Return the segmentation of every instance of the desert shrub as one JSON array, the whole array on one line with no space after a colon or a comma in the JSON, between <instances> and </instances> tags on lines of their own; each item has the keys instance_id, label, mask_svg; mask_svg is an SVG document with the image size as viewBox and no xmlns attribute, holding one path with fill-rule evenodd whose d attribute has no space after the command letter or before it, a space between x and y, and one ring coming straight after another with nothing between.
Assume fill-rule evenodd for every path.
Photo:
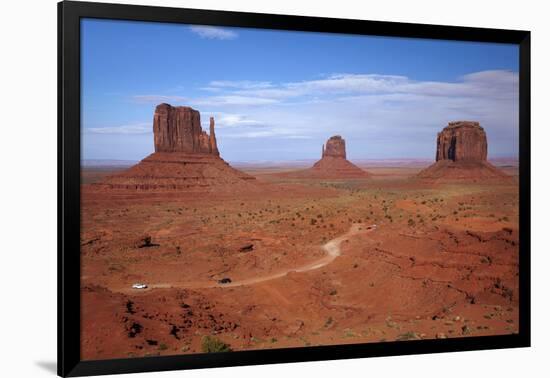
<instances>
[{"instance_id":1,"label":"desert shrub","mask_svg":"<svg viewBox=\"0 0 550 378\"><path fill-rule=\"evenodd\" d=\"M344 335L343 336L347 338L354 337L356 336L355 332L353 330L349 329L345 329L344 331Z\"/></svg>"},{"instance_id":2,"label":"desert shrub","mask_svg":"<svg viewBox=\"0 0 550 378\"><path fill-rule=\"evenodd\" d=\"M414 332L406 332L406 333L398 335L396 339L398 341L403 341L416 340L420 339L419 335Z\"/></svg>"},{"instance_id":3,"label":"desert shrub","mask_svg":"<svg viewBox=\"0 0 550 378\"><path fill-rule=\"evenodd\" d=\"M228 352L232 351L229 345L225 343L217 338L212 336L204 336L201 341L201 348L204 353Z\"/></svg>"}]
</instances>

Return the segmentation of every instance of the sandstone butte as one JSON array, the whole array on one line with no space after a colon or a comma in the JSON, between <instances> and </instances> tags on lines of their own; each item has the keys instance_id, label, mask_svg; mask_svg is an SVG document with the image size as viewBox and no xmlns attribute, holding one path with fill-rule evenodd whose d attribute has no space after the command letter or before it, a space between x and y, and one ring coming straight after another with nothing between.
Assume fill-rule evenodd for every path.
<instances>
[{"instance_id":1,"label":"sandstone butte","mask_svg":"<svg viewBox=\"0 0 550 378\"><path fill-rule=\"evenodd\" d=\"M478 122L466 121L459 121L455 122L451 122L437 135L436 162L418 174L419 178L437 181L451 181L455 180L478 181L489 179L506 179L510 177L495 167L487 161L487 152L488 148L487 137L485 132Z\"/></svg>"},{"instance_id":2,"label":"sandstone butte","mask_svg":"<svg viewBox=\"0 0 550 378\"><path fill-rule=\"evenodd\" d=\"M322 150L321 159L315 163L312 167L308 169L284 174L286 177L303 178L315 178L338 179L369 178L368 173L347 160L345 140L338 134L329 138L326 143L322 146Z\"/></svg>"},{"instance_id":3,"label":"sandstone butte","mask_svg":"<svg viewBox=\"0 0 550 378\"><path fill-rule=\"evenodd\" d=\"M153 119L154 145L154 152L135 165L125 171L108 177L96 186L105 189L154 190L162 191L169 190L202 191L246 189L254 186L255 178L233 168L220 157L215 134L215 122L213 117L210 118L210 134L202 130L199 111L186 106L174 107L164 102L156 107Z\"/></svg>"}]
</instances>

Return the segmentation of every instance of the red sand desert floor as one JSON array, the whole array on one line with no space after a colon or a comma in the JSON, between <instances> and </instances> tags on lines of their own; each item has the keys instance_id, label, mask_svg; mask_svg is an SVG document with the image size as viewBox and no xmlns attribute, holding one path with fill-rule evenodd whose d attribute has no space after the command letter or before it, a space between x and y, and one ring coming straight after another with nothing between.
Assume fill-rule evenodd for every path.
<instances>
[{"instance_id":1,"label":"red sand desert floor","mask_svg":"<svg viewBox=\"0 0 550 378\"><path fill-rule=\"evenodd\" d=\"M268 169L264 175L257 167L252 173L263 190L214 193L150 193L94 191L86 184L82 186L81 281L82 309L82 359L101 359L203 352L203 336L217 338L234 350L262 349L319 345L510 334L518 331L518 189L516 179L500 183L430 183L412 179L419 169L369 168L370 178L342 180L288 179ZM96 181L111 171L85 169L84 182ZM147 283L146 290L132 289L133 283ZM228 277L232 283L218 283Z\"/></svg>"}]
</instances>

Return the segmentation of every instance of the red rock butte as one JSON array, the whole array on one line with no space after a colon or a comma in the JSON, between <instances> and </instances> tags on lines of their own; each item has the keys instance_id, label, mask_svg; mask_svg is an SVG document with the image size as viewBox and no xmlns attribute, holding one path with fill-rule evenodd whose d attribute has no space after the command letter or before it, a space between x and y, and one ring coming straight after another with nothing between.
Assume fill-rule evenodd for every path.
<instances>
[{"instance_id":1,"label":"red rock butte","mask_svg":"<svg viewBox=\"0 0 550 378\"><path fill-rule=\"evenodd\" d=\"M164 103L157 106L155 111L153 124L154 136L155 152L173 152L196 153L219 155L215 133L214 124L214 118L210 116L210 136L202 129L200 119L200 113L190 107L183 106L177 107L173 107L168 104Z\"/></svg>"},{"instance_id":2,"label":"red rock butte","mask_svg":"<svg viewBox=\"0 0 550 378\"><path fill-rule=\"evenodd\" d=\"M346 159L346 146L345 141L340 135L336 135L329 138L326 143L322 147L322 152L321 159L314 164L311 168L304 170L293 172L289 172L284 175L288 177L303 178L334 179L344 179L365 178L370 177L368 173Z\"/></svg>"},{"instance_id":3,"label":"red rock butte","mask_svg":"<svg viewBox=\"0 0 550 378\"><path fill-rule=\"evenodd\" d=\"M326 143L322 148L322 158L328 157L341 158L346 159L346 149L345 140L341 136L337 135L328 139Z\"/></svg>"},{"instance_id":4,"label":"red rock butte","mask_svg":"<svg viewBox=\"0 0 550 378\"><path fill-rule=\"evenodd\" d=\"M457 180L475 181L489 179L504 179L510 177L502 172L487 161L487 151L488 147L486 134L484 130L478 122L466 121L459 121L455 122L451 122L437 135L436 162L418 174L419 178L438 181Z\"/></svg>"},{"instance_id":5,"label":"red rock butte","mask_svg":"<svg viewBox=\"0 0 550 378\"><path fill-rule=\"evenodd\" d=\"M238 190L250 188L254 185L255 178L233 168L220 157L215 134L215 125L214 118L210 117L210 134L202 130L199 111L185 106L174 107L164 103L156 107L153 120L154 142L155 152L124 172L108 177L96 186L109 189L152 190L164 191L169 190L201 191Z\"/></svg>"}]
</instances>

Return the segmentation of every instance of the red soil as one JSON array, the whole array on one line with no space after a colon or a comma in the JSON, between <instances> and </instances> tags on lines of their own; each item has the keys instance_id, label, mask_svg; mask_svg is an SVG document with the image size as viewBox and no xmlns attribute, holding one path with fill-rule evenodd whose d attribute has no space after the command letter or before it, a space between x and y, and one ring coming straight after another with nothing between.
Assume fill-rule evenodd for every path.
<instances>
[{"instance_id":1,"label":"red soil","mask_svg":"<svg viewBox=\"0 0 550 378\"><path fill-rule=\"evenodd\" d=\"M464 161L440 160L418 173L418 178L436 181L463 181L478 182L488 180L507 181L512 178L488 162L486 161L476 161L474 162Z\"/></svg>"},{"instance_id":2,"label":"red soil","mask_svg":"<svg viewBox=\"0 0 550 378\"><path fill-rule=\"evenodd\" d=\"M466 182L451 184L408 179L415 172L384 169L384 175L366 180L341 180L287 179L277 174L263 175L261 180L251 180L217 160L207 168L185 159L185 165L199 173L191 178L186 169L184 179L176 172L182 161L169 162L171 169L149 169L161 160L158 154L154 159L106 181L118 190L99 190L97 185L82 186L82 228L81 239L82 359L97 359L201 352L202 336L214 336L237 350L505 334L518 332L518 187L514 180L489 184ZM210 169L219 170L226 181L239 183L230 189L205 192L170 190L179 185L196 189L210 180ZM326 244L338 239L341 254L327 260ZM132 190L136 177L159 190ZM347 234L354 225L378 225L370 231ZM150 285L148 290L131 289L137 281ZM235 285L218 284L222 278L230 278ZM260 190L240 190L251 185Z\"/></svg>"},{"instance_id":3,"label":"red soil","mask_svg":"<svg viewBox=\"0 0 550 378\"><path fill-rule=\"evenodd\" d=\"M197 191L223 191L229 187L231 191L240 190L253 190L255 178L251 176L233 168L217 155L200 153L166 152L157 152L150 155L134 166L122 172L106 178L93 187L100 189L131 190L162 191L170 190Z\"/></svg>"},{"instance_id":4,"label":"red soil","mask_svg":"<svg viewBox=\"0 0 550 378\"><path fill-rule=\"evenodd\" d=\"M342 179L365 178L369 177L368 173L344 158L340 157L325 156L314 164L313 167L305 170L281 173L279 175L280 177L295 178L326 179Z\"/></svg>"}]
</instances>

